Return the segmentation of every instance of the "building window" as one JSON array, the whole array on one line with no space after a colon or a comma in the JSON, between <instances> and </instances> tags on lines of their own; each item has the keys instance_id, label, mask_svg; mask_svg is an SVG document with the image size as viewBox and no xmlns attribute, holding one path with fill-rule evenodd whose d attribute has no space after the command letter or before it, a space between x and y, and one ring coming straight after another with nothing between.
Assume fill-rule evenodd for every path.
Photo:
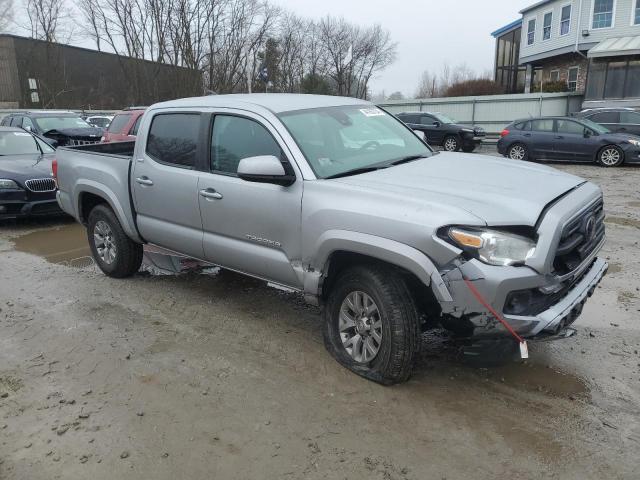
<instances>
[{"instance_id":1,"label":"building window","mask_svg":"<svg viewBox=\"0 0 640 480\"><path fill-rule=\"evenodd\" d=\"M594 0L593 8L592 27L593 29L608 28L612 27L613 23L614 0Z\"/></svg>"},{"instance_id":2,"label":"building window","mask_svg":"<svg viewBox=\"0 0 640 480\"><path fill-rule=\"evenodd\" d=\"M562 8L561 12L560 31L560 35L567 35L570 31L571 13L572 5L567 5Z\"/></svg>"},{"instance_id":3,"label":"building window","mask_svg":"<svg viewBox=\"0 0 640 480\"><path fill-rule=\"evenodd\" d=\"M30 96L31 98L31 102L34 103L38 103L39 101L39 97L38 92L34 92L36 91L32 92L31 92Z\"/></svg>"},{"instance_id":4,"label":"building window","mask_svg":"<svg viewBox=\"0 0 640 480\"><path fill-rule=\"evenodd\" d=\"M37 90L37 84L36 79L32 78L29 78L28 80L29 88L32 90Z\"/></svg>"},{"instance_id":5,"label":"building window","mask_svg":"<svg viewBox=\"0 0 640 480\"><path fill-rule=\"evenodd\" d=\"M588 100L614 99L625 98L640 98L640 57L632 57L627 60L623 59L608 60L593 60L590 62L585 97Z\"/></svg>"},{"instance_id":6,"label":"building window","mask_svg":"<svg viewBox=\"0 0 640 480\"><path fill-rule=\"evenodd\" d=\"M567 84L568 90L571 91L575 91L577 90L577 86L579 67L575 66L577 67L572 67L568 69Z\"/></svg>"},{"instance_id":7,"label":"building window","mask_svg":"<svg viewBox=\"0 0 640 480\"><path fill-rule=\"evenodd\" d=\"M558 70L552 70L550 73L550 81L553 82L558 82L560 79L560 71Z\"/></svg>"},{"instance_id":8,"label":"building window","mask_svg":"<svg viewBox=\"0 0 640 480\"><path fill-rule=\"evenodd\" d=\"M636 25L640 25L640 0L636 0L635 5L635 7L633 13L633 24Z\"/></svg>"},{"instance_id":9,"label":"building window","mask_svg":"<svg viewBox=\"0 0 640 480\"><path fill-rule=\"evenodd\" d=\"M543 40L549 40L551 37L551 31L553 12L549 12L544 14L543 21Z\"/></svg>"},{"instance_id":10,"label":"building window","mask_svg":"<svg viewBox=\"0 0 640 480\"><path fill-rule=\"evenodd\" d=\"M528 21L527 40L527 45L531 45L533 44L535 39L536 19L532 19Z\"/></svg>"}]
</instances>

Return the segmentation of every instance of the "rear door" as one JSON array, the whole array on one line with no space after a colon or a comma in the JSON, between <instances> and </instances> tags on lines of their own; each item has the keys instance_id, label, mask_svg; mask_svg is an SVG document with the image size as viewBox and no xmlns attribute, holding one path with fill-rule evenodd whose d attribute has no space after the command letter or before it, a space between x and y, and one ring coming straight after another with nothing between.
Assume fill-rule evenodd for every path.
<instances>
[{"instance_id":1,"label":"rear door","mask_svg":"<svg viewBox=\"0 0 640 480\"><path fill-rule=\"evenodd\" d=\"M295 271L292 265L301 262L301 208L303 185L300 174L287 159L290 154L276 129L260 116L246 112L225 110L215 113L212 124L210 138L209 172L201 174L199 186L199 200L204 232L204 251L205 259L215 264L298 289L302 287L302 270ZM287 187L272 184L248 182L237 177L237 168L241 159L260 155L275 155L282 161L285 169L298 176L298 181Z\"/></svg>"},{"instance_id":2,"label":"rear door","mask_svg":"<svg viewBox=\"0 0 640 480\"><path fill-rule=\"evenodd\" d=\"M142 154L138 148L131 182L137 217L137 224L141 235L146 241L199 259L203 259L202 235L202 225L198 202L198 180L206 149L203 145L203 115L198 112L184 111L185 112L158 113L151 120L150 127L146 136L139 139L146 144Z\"/></svg>"},{"instance_id":3,"label":"rear door","mask_svg":"<svg viewBox=\"0 0 640 480\"><path fill-rule=\"evenodd\" d=\"M632 134L640 136L640 113L628 111L620 112L620 132Z\"/></svg>"},{"instance_id":4,"label":"rear door","mask_svg":"<svg viewBox=\"0 0 640 480\"><path fill-rule=\"evenodd\" d=\"M555 146L554 145L556 134L554 130L554 119L548 119L544 118L540 119L531 120L531 135L530 144L533 156L534 157L540 159L553 159Z\"/></svg>"}]
</instances>

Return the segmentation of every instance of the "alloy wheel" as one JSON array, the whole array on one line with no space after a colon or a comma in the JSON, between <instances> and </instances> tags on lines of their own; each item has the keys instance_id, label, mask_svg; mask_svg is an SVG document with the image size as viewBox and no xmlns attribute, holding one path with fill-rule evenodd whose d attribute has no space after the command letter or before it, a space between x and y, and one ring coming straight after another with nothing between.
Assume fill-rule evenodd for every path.
<instances>
[{"instance_id":1,"label":"alloy wheel","mask_svg":"<svg viewBox=\"0 0 640 480\"><path fill-rule=\"evenodd\" d=\"M354 361L361 363L368 363L376 357L382 344L382 318L377 305L369 295L361 291L353 291L346 296L341 305L339 315L339 330L342 343L345 349Z\"/></svg>"},{"instance_id":2,"label":"alloy wheel","mask_svg":"<svg viewBox=\"0 0 640 480\"><path fill-rule=\"evenodd\" d=\"M526 152L524 147L520 145L515 145L510 148L509 153L509 158L516 160L522 160L525 158Z\"/></svg>"},{"instance_id":3,"label":"alloy wheel","mask_svg":"<svg viewBox=\"0 0 640 480\"><path fill-rule=\"evenodd\" d=\"M621 158L619 150L615 148L607 148L601 153L600 159L603 165L610 166L614 166L618 164Z\"/></svg>"},{"instance_id":4,"label":"alloy wheel","mask_svg":"<svg viewBox=\"0 0 640 480\"><path fill-rule=\"evenodd\" d=\"M458 146L457 142L454 138L450 137L445 140L444 147L445 150L448 151L453 152L451 151L456 151Z\"/></svg>"},{"instance_id":5,"label":"alloy wheel","mask_svg":"<svg viewBox=\"0 0 640 480\"><path fill-rule=\"evenodd\" d=\"M96 251L101 260L107 264L112 264L116 257L117 249L115 244L112 230L108 224L104 221L100 220L95 225L93 234Z\"/></svg>"}]
</instances>

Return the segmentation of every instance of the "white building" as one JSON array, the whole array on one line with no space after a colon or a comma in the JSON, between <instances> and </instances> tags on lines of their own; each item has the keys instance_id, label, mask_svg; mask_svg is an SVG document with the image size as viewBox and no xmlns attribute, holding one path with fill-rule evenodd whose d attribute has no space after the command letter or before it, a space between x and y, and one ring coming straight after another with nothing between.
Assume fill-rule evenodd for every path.
<instances>
[{"instance_id":1,"label":"white building","mask_svg":"<svg viewBox=\"0 0 640 480\"><path fill-rule=\"evenodd\" d=\"M610 105L640 106L640 0L542 0L522 10L522 24L518 65L526 67L525 92L538 90L550 82L565 82L569 90L585 93L585 106Z\"/></svg>"}]
</instances>

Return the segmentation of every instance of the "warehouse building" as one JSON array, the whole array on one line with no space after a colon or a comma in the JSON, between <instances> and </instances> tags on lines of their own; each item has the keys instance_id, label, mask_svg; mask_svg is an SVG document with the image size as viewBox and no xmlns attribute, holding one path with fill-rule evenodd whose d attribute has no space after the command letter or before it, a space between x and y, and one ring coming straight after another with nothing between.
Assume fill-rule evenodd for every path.
<instances>
[{"instance_id":1,"label":"warehouse building","mask_svg":"<svg viewBox=\"0 0 640 480\"><path fill-rule=\"evenodd\" d=\"M89 49L0 33L0 109L36 109L53 108L99 110L119 109L129 105L146 105L165 100L198 95L203 93L201 72L177 66L137 59Z\"/></svg>"}]
</instances>

